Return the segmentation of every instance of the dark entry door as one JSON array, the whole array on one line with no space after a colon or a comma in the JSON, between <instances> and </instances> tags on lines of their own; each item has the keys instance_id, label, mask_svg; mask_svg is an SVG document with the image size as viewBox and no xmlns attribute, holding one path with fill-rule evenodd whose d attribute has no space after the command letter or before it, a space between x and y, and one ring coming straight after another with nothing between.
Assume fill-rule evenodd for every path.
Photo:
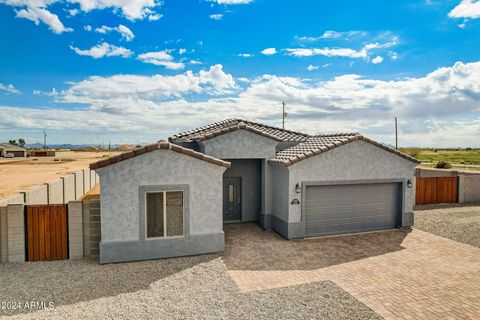
<instances>
[{"instance_id":1,"label":"dark entry door","mask_svg":"<svg viewBox=\"0 0 480 320\"><path fill-rule=\"evenodd\" d=\"M237 221L241 220L241 178L237 177L232 178L230 177L224 177L224 189L223 193L224 213L223 212L224 221Z\"/></svg>"}]
</instances>

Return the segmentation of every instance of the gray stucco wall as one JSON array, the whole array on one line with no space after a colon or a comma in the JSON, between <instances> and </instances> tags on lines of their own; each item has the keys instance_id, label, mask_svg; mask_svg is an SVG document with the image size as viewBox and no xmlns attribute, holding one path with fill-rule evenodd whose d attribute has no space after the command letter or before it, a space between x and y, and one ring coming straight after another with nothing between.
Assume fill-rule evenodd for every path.
<instances>
[{"instance_id":1,"label":"gray stucco wall","mask_svg":"<svg viewBox=\"0 0 480 320\"><path fill-rule=\"evenodd\" d=\"M232 160L226 159L232 163L231 168L227 169L224 174L224 177L241 177L242 200L241 204L242 214L242 221L255 221L259 219L259 215L261 208L261 170L262 160L256 160L238 159Z\"/></svg>"},{"instance_id":2,"label":"gray stucco wall","mask_svg":"<svg viewBox=\"0 0 480 320\"><path fill-rule=\"evenodd\" d=\"M263 159L261 167L261 196L260 225L267 228L269 227L270 215L272 211L272 193L271 168L267 160L274 158L278 141L270 139L249 131L240 129L235 131L218 136L204 141L200 143L199 149L206 154L223 159Z\"/></svg>"},{"instance_id":3,"label":"gray stucco wall","mask_svg":"<svg viewBox=\"0 0 480 320\"><path fill-rule=\"evenodd\" d=\"M202 142L205 154L213 156L222 159L272 159L275 155L275 149L278 143L277 141L267 138L249 131L240 129L229 133L224 134Z\"/></svg>"},{"instance_id":4,"label":"gray stucco wall","mask_svg":"<svg viewBox=\"0 0 480 320\"><path fill-rule=\"evenodd\" d=\"M295 184L305 182L338 181L361 180L374 180L397 179L405 181L414 177L416 164L364 141L355 141L319 155L299 162L288 167L289 174L288 189L288 220L285 220L285 209L280 205L274 215L280 218L294 229L301 230L302 216L302 204L291 204L292 199L301 199L302 195L295 192ZM409 226L413 224L413 205L415 189L404 187L405 192L403 198L402 226ZM285 194L284 188L275 183L274 194L274 199L282 199ZM276 168L274 181L284 179ZM296 237L292 232L288 232L291 237Z\"/></svg>"},{"instance_id":5,"label":"gray stucco wall","mask_svg":"<svg viewBox=\"0 0 480 320\"><path fill-rule=\"evenodd\" d=\"M190 234L204 234L220 232L223 230L222 217L222 176L225 168L217 165L211 164L201 160L169 150L158 150L97 170L100 176L101 196L101 224L102 242L115 241L138 240L140 236L139 231L139 187L153 185L166 185L185 184L190 186Z\"/></svg>"}]
</instances>

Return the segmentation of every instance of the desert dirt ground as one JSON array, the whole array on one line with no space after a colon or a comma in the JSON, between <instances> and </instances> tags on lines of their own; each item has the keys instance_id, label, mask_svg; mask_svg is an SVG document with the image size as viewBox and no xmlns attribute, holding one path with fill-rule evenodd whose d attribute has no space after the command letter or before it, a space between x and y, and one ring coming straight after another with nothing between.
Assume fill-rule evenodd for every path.
<instances>
[{"instance_id":1,"label":"desert dirt ground","mask_svg":"<svg viewBox=\"0 0 480 320\"><path fill-rule=\"evenodd\" d=\"M63 152L57 152L55 157L38 157L19 159L8 159L0 158L0 200L15 195L20 191L29 189L36 185L40 185L54 180L71 173L87 168L89 164L100 160L104 157L119 154L120 152L110 151L112 152L84 152L67 151Z\"/></svg>"}]
</instances>

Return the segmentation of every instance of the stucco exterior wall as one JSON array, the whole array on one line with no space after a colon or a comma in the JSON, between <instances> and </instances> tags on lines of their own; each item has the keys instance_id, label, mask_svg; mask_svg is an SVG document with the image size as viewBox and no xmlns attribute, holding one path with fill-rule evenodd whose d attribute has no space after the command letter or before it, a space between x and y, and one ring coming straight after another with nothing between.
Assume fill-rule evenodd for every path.
<instances>
[{"instance_id":1,"label":"stucco exterior wall","mask_svg":"<svg viewBox=\"0 0 480 320\"><path fill-rule=\"evenodd\" d=\"M205 154L222 159L272 159L275 155L275 149L278 143L277 141L270 139L249 131L240 129L229 133L224 134L202 142Z\"/></svg>"},{"instance_id":2,"label":"stucco exterior wall","mask_svg":"<svg viewBox=\"0 0 480 320\"><path fill-rule=\"evenodd\" d=\"M132 241L140 239L139 214L144 214L139 212L139 190L140 186L165 185L189 185L190 191L189 197L190 201L189 225L190 234L205 234L222 232L223 228L222 221L222 176L225 168L168 150L158 150L97 170L100 176L101 194L101 226L102 242L121 241Z\"/></svg>"},{"instance_id":3,"label":"stucco exterior wall","mask_svg":"<svg viewBox=\"0 0 480 320\"><path fill-rule=\"evenodd\" d=\"M288 167L289 172L288 195L288 202L289 208L288 223L296 223L301 221L301 204L297 205L291 205L290 202L294 199L301 199L301 195L295 192L295 185L302 182L364 180L400 179L404 180L413 179L415 171L416 164L364 141L354 141L314 157L302 161ZM404 211L402 215L402 226L410 226L412 221L413 204L415 189L405 187L404 202Z\"/></svg>"},{"instance_id":4,"label":"stucco exterior wall","mask_svg":"<svg viewBox=\"0 0 480 320\"><path fill-rule=\"evenodd\" d=\"M271 169L268 160L273 158L276 153L276 149L279 142L246 130L241 129L218 136L204 141L200 143L199 149L206 154L222 159L263 159L261 170L261 213L260 225L269 228L269 220L268 216L272 211L272 184Z\"/></svg>"}]
</instances>

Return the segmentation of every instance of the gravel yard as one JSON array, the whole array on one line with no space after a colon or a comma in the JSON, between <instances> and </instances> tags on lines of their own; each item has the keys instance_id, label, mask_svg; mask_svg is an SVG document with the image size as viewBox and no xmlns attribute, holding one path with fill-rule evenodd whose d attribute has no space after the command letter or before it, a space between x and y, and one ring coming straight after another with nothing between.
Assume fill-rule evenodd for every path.
<instances>
[{"instance_id":1,"label":"gravel yard","mask_svg":"<svg viewBox=\"0 0 480 320\"><path fill-rule=\"evenodd\" d=\"M458 206L447 208L435 209L416 211L415 214L415 228L463 243L478 247L480 247L480 205L478 206Z\"/></svg>"},{"instance_id":2,"label":"gravel yard","mask_svg":"<svg viewBox=\"0 0 480 320\"><path fill-rule=\"evenodd\" d=\"M382 319L378 315L332 282L326 281L284 288L246 293L241 293L229 275L220 257L215 255L202 256L130 263L103 265L99 265L94 261L70 261L0 265L0 301L42 301L55 303L55 310L34 311L20 310L12 311L0 310L0 314L6 318L31 319L31 312L35 312L35 319L50 318L143 319L255 319Z\"/></svg>"}]
</instances>

